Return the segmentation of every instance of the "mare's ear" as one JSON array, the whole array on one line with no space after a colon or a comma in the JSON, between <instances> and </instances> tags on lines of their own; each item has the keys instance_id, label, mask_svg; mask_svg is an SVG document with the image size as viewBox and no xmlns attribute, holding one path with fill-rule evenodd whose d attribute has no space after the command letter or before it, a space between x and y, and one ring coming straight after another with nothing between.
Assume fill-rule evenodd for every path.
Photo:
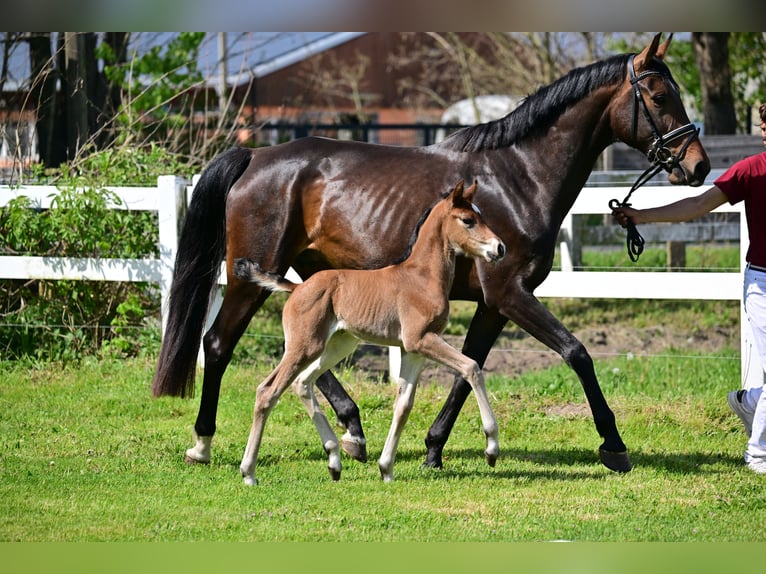
<instances>
[{"instance_id":1,"label":"mare's ear","mask_svg":"<svg viewBox=\"0 0 766 574\"><path fill-rule=\"evenodd\" d=\"M650 45L645 48L642 52L635 56L634 61L634 69L637 74L646 69L653 58L657 57L661 59L664 55L666 49L670 41L670 38L663 44L661 53L658 52L660 38L662 34L658 33L654 37Z\"/></svg>"},{"instance_id":2,"label":"mare's ear","mask_svg":"<svg viewBox=\"0 0 766 574\"><path fill-rule=\"evenodd\" d=\"M666 40L658 47L655 57L661 60L663 59L670 44L673 37L673 33L670 33Z\"/></svg>"}]
</instances>

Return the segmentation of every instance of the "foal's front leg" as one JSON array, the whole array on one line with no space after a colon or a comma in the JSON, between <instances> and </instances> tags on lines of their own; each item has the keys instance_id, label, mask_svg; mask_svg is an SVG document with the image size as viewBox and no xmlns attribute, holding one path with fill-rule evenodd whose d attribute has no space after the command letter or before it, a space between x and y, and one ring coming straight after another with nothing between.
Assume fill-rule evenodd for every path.
<instances>
[{"instance_id":1,"label":"foal's front leg","mask_svg":"<svg viewBox=\"0 0 766 574\"><path fill-rule=\"evenodd\" d=\"M455 349L434 332L425 335L416 347L417 352L455 370L470 384L478 403L483 429L487 442L485 453L485 460L493 468L499 455L499 434L497 422L489 401L483 374L477 362Z\"/></svg>"},{"instance_id":2,"label":"foal's front leg","mask_svg":"<svg viewBox=\"0 0 766 574\"><path fill-rule=\"evenodd\" d=\"M394 411L390 429L383 448L378 464L382 479L386 482L393 481L393 469L396 453L403 429L407 421L413 405L419 376L424 366L425 360L422 356L403 352L401 358L401 365L398 380L399 385L396 399L394 405Z\"/></svg>"}]
</instances>

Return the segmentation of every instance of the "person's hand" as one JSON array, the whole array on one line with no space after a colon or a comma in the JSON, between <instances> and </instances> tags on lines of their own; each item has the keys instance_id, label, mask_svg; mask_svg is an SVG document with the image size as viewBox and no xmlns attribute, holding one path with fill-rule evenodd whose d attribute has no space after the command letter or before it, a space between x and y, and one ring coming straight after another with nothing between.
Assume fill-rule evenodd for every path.
<instances>
[{"instance_id":1,"label":"person's hand","mask_svg":"<svg viewBox=\"0 0 766 574\"><path fill-rule=\"evenodd\" d=\"M629 220L631 220L636 214L638 210L628 207L620 207L612 210L612 215L623 228L626 228Z\"/></svg>"}]
</instances>

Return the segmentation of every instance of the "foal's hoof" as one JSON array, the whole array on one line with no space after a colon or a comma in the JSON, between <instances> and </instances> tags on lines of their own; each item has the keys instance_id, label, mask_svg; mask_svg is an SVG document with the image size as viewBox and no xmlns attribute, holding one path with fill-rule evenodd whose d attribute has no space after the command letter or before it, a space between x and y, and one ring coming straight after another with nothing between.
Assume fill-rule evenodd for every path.
<instances>
[{"instance_id":1,"label":"foal's hoof","mask_svg":"<svg viewBox=\"0 0 766 574\"><path fill-rule=\"evenodd\" d=\"M632 468L632 464L626 451L618 452L609 451L602 448L599 450L599 454L602 464L611 470L622 473L630 472Z\"/></svg>"},{"instance_id":2,"label":"foal's hoof","mask_svg":"<svg viewBox=\"0 0 766 574\"><path fill-rule=\"evenodd\" d=\"M498 456L499 455L486 452L485 453L485 460L490 467L494 468L498 457Z\"/></svg>"},{"instance_id":3,"label":"foal's hoof","mask_svg":"<svg viewBox=\"0 0 766 574\"><path fill-rule=\"evenodd\" d=\"M341 439L341 447L344 452L353 459L363 463L367 462L366 439L355 437L346 433Z\"/></svg>"},{"instance_id":4,"label":"foal's hoof","mask_svg":"<svg viewBox=\"0 0 766 574\"><path fill-rule=\"evenodd\" d=\"M328 470L332 479L334 482L338 482L340 479L341 475L341 471L337 469L334 469L328 466Z\"/></svg>"}]
</instances>

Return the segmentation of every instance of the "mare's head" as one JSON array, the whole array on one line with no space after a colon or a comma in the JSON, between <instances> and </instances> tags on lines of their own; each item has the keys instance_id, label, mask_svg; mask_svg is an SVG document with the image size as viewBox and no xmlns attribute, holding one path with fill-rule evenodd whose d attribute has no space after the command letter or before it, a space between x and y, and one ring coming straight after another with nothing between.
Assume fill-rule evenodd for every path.
<instances>
[{"instance_id":1,"label":"mare's head","mask_svg":"<svg viewBox=\"0 0 766 574\"><path fill-rule=\"evenodd\" d=\"M484 222L478 209L472 202L473 197L477 188L477 181L469 187L464 189L464 184L461 180L443 201L449 209L444 223L445 234L449 241L451 246L458 255L481 258L489 262L497 262L505 255L506 249L504 244Z\"/></svg>"},{"instance_id":2,"label":"mare's head","mask_svg":"<svg viewBox=\"0 0 766 574\"><path fill-rule=\"evenodd\" d=\"M614 134L621 140L645 153L650 161L669 173L668 180L674 184L701 185L710 170L710 163L707 155L699 140L698 131L689 120L680 95L679 89L663 59L671 41L672 34L660 45L660 34L657 34L651 43L640 53L633 56L628 60L624 84L619 93L614 99L610 115Z\"/></svg>"}]
</instances>

